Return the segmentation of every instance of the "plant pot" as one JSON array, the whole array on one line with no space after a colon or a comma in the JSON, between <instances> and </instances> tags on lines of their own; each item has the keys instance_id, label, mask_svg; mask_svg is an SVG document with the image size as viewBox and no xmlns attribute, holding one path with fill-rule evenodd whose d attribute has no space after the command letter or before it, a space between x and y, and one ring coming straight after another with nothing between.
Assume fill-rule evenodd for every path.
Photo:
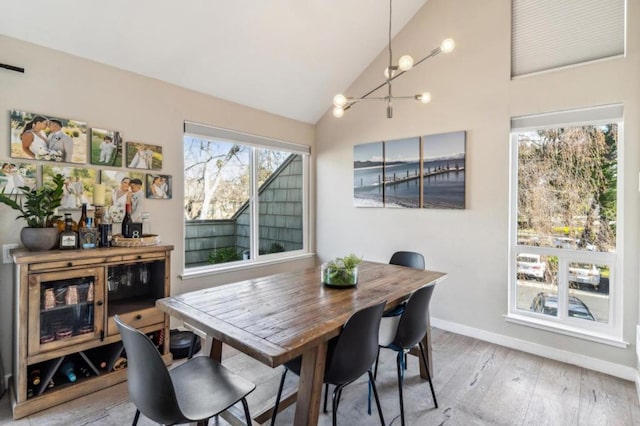
<instances>
[{"instance_id":1,"label":"plant pot","mask_svg":"<svg viewBox=\"0 0 640 426\"><path fill-rule=\"evenodd\" d=\"M339 268L329 267L326 263L322 265L321 281L329 287L340 288L345 288L357 286L358 276L358 267L350 268Z\"/></svg>"},{"instance_id":2,"label":"plant pot","mask_svg":"<svg viewBox=\"0 0 640 426\"><path fill-rule=\"evenodd\" d=\"M58 243L58 228L34 228L24 227L21 231L20 236L21 242L28 250L35 251L44 251L53 249Z\"/></svg>"}]
</instances>

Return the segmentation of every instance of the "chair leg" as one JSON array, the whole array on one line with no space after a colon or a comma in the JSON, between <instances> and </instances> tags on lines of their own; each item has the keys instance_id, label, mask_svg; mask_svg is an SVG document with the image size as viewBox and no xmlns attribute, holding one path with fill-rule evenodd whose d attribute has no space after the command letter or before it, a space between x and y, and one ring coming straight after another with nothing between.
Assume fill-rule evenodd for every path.
<instances>
[{"instance_id":1,"label":"chair leg","mask_svg":"<svg viewBox=\"0 0 640 426\"><path fill-rule=\"evenodd\" d=\"M421 358L424 364L425 371L427 372L427 376L431 391L435 406L435 408L438 408L438 405L431 377L429 372L428 365L427 361L423 344L420 341L419 345L421 356Z\"/></svg>"},{"instance_id":2,"label":"chair leg","mask_svg":"<svg viewBox=\"0 0 640 426\"><path fill-rule=\"evenodd\" d=\"M271 426L275 425L275 421L278 411L279 404L285 380L288 369L285 367L282 375L274 407L271 422Z\"/></svg>"},{"instance_id":3,"label":"chair leg","mask_svg":"<svg viewBox=\"0 0 640 426\"><path fill-rule=\"evenodd\" d=\"M378 410L381 423L382 426L385 426L385 422L383 416L382 410L376 386L374 377L370 369L369 368L368 373L370 386L372 387L377 407Z\"/></svg>"},{"instance_id":4,"label":"chair leg","mask_svg":"<svg viewBox=\"0 0 640 426\"><path fill-rule=\"evenodd\" d=\"M375 362L374 377L373 375L375 381L377 378L378 365L379 361L380 348L378 345L378 349L376 358Z\"/></svg>"},{"instance_id":5,"label":"chair leg","mask_svg":"<svg viewBox=\"0 0 640 426\"><path fill-rule=\"evenodd\" d=\"M405 425L404 407L403 400L403 359L403 351L399 351L397 357L397 372L398 380L399 400L400 406L401 422L401 426Z\"/></svg>"},{"instance_id":6,"label":"chair leg","mask_svg":"<svg viewBox=\"0 0 640 426\"><path fill-rule=\"evenodd\" d=\"M343 385L341 386L336 386L333 392L332 397L332 425L335 426L337 425L337 412L341 395L343 387Z\"/></svg>"},{"instance_id":7,"label":"chair leg","mask_svg":"<svg viewBox=\"0 0 640 426\"><path fill-rule=\"evenodd\" d=\"M327 382L325 385L324 404L323 412L326 413L327 413L327 401L328 397L329 385Z\"/></svg>"},{"instance_id":8,"label":"chair leg","mask_svg":"<svg viewBox=\"0 0 640 426\"><path fill-rule=\"evenodd\" d=\"M132 424L132 426L137 426L138 420L139 420L140 412L137 408L134 417Z\"/></svg>"},{"instance_id":9,"label":"chair leg","mask_svg":"<svg viewBox=\"0 0 640 426\"><path fill-rule=\"evenodd\" d=\"M246 398L242 398L241 401L242 402L246 420L247 425L250 426L252 425L252 421L249 410L248 404L246 400Z\"/></svg>"}]
</instances>

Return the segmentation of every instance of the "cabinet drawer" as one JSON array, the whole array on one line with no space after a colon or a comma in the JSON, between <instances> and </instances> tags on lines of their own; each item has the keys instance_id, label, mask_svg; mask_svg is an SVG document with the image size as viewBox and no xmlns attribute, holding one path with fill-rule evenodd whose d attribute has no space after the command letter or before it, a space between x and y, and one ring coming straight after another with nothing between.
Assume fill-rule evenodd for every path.
<instances>
[{"instance_id":1,"label":"cabinet drawer","mask_svg":"<svg viewBox=\"0 0 640 426\"><path fill-rule=\"evenodd\" d=\"M153 252L149 253L143 253L132 255L126 255L122 256L122 261L128 261L151 260L161 260L165 259L165 254L158 252Z\"/></svg>"},{"instance_id":2,"label":"cabinet drawer","mask_svg":"<svg viewBox=\"0 0 640 426\"><path fill-rule=\"evenodd\" d=\"M155 307L149 307L151 308L142 309L137 311L121 314L119 316L123 322L137 328L163 322L164 320L164 313ZM113 335L119 333L116 323L112 316L108 318L107 333L109 335Z\"/></svg>"},{"instance_id":3,"label":"cabinet drawer","mask_svg":"<svg viewBox=\"0 0 640 426\"><path fill-rule=\"evenodd\" d=\"M92 258L80 259L76 258L74 259L71 254L68 260L61 261L57 261L42 263L34 263L29 265L29 272L36 272L48 270L53 270L66 269L74 267L91 265L93 266L103 264L107 261L108 257L100 258Z\"/></svg>"}]
</instances>

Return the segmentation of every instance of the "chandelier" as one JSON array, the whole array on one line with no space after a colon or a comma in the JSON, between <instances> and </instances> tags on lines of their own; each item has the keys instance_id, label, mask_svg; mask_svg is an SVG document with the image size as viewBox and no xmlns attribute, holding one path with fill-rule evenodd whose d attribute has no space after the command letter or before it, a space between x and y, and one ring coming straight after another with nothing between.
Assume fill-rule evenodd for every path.
<instances>
[{"instance_id":1,"label":"chandelier","mask_svg":"<svg viewBox=\"0 0 640 426\"><path fill-rule=\"evenodd\" d=\"M409 55L405 55L399 58L398 65L393 65L392 55L391 40L392 4L392 0L390 0L389 13L389 32L388 37L389 41L388 45L389 63L387 67L384 71L385 81L359 98L349 97L342 94L337 94L333 100L334 107L333 111L333 115L338 118L342 117L345 111L358 102L362 101L381 100L387 102L387 118L392 118L393 114L392 101L396 100L413 99L427 105L431 100L431 93L425 92L411 96L393 96L392 91L392 81L429 59L441 53L449 53L454 50L455 46L454 40L449 38L442 41L439 47L435 48L427 55L417 62ZM387 86L387 96L371 97L369 96L375 92L385 86Z\"/></svg>"}]
</instances>

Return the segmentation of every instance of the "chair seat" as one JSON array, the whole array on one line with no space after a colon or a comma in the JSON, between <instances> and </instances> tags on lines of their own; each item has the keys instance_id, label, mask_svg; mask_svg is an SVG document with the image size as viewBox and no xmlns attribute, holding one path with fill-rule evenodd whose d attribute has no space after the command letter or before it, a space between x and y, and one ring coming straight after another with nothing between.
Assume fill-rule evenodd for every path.
<instances>
[{"instance_id":1,"label":"chair seat","mask_svg":"<svg viewBox=\"0 0 640 426\"><path fill-rule=\"evenodd\" d=\"M384 347L388 347L393 341L395 337L398 326L400 321L401 315L397 315L395 316L383 317L380 322L379 335L379 346Z\"/></svg>"},{"instance_id":2,"label":"chair seat","mask_svg":"<svg viewBox=\"0 0 640 426\"><path fill-rule=\"evenodd\" d=\"M195 421L208 418L225 410L254 390L256 385L235 374L214 360L207 356L196 357L169 371L176 392L179 406L183 414L191 421Z\"/></svg>"}]
</instances>

